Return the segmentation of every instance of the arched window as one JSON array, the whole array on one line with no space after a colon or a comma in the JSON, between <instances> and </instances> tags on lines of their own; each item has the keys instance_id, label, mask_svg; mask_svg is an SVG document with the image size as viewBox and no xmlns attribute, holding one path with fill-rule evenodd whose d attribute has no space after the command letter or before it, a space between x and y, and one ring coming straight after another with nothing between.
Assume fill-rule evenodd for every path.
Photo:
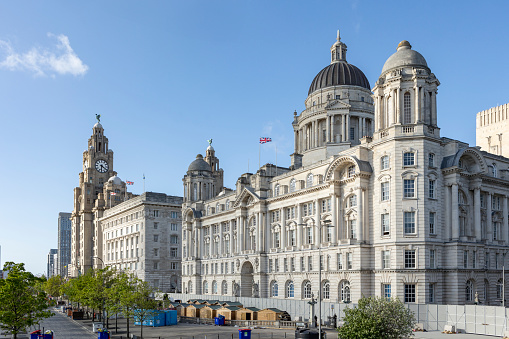
<instances>
[{"instance_id":1,"label":"arched window","mask_svg":"<svg viewBox=\"0 0 509 339\"><path fill-rule=\"evenodd\" d=\"M206 280L203 285L203 290L204 294L208 294L208 283Z\"/></svg>"},{"instance_id":2,"label":"arched window","mask_svg":"<svg viewBox=\"0 0 509 339\"><path fill-rule=\"evenodd\" d=\"M212 283L212 294L216 294L218 293L218 289L217 282L214 280Z\"/></svg>"},{"instance_id":3,"label":"arched window","mask_svg":"<svg viewBox=\"0 0 509 339\"><path fill-rule=\"evenodd\" d=\"M193 286L192 281L189 281L188 284L188 293L193 293Z\"/></svg>"},{"instance_id":4,"label":"arched window","mask_svg":"<svg viewBox=\"0 0 509 339\"><path fill-rule=\"evenodd\" d=\"M286 289L286 298L294 298L294 284L291 280L287 282Z\"/></svg>"},{"instance_id":5,"label":"arched window","mask_svg":"<svg viewBox=\"0 0 509 339\"><path fill-rule=\"evenodd\" d=\"M303 298L306 299L311 299L312 295L311 288L311 282L309 281L305 281L303 285Z\"/></svg>"},{"instance_id":6,"label":"arched window","mask_svg":"<svg viewBox=\"0 0 509 339\"><path fill-rule=\"evenodd\" d=\"M503 280L501 279L499 279L497 283L497 288L496 293L497 299L498 301L502 301L503 289Z\"/></svg>"},{"instance_id":7,"label":"arched window","mask_svg":"<svg viewBox=\"0 0 509 339\"><path fill-rule=\"evenodd\" d=\"M357 206L357 196L355 195L351 195L348 199L348 207L353 207Z\"/></svg>"},{"instance_id":8,"label":"arched window","mask_svg":"<svg viewBox=\"0 0 509 339\"><path fill-rule=\"evenodd\" d=\"M193 185L193 198L192 198L194 201L198 200L197 195L197 185L195 182Z\"/></svg>"},{"instance_id":9,"label":"arched window","mask_svg":"<svg viewBox=\"0 0 509 339\"><path fill-rule=\"evenodd\" d=\"M222 295L226 295L228 292L227 282L224 280L222 283L221 293Z\"/></svg>"},{"instance_id":10,"label":"arched window","mask_svg":"<svg viewBox=\"0 0 509 339\"><path fill-rule=\"evenodd\" d=\"M278 283L276 281L272 281L270 289L271 293L271 297L278 297Z\"/></svg>"},{"instance_id":11,"label":"arched window","mask_svg":"<svg viewBox=\"0 0 509 339\"><path fill-rule=\"evenodd\" d=\"M404 94L404 109L403 124L410 124L412 123L411 110L411 99L409 91Z\"/></svg>"},{"instance_id":12,"label":"arched window","mask_svg":"<svg viewBox=\"0 0 509 339\"><path fill-rule=\"evenodd\" d=\"M277 183L274 187L274 196L279 196L280 192L280 185L278 184Z\"/></svg>"},{"instance_id":13,"label":"arched window","mask_svg":"<svg viewBox=\"0 0 509 339\"><path fill-rule=\"evenodd\" d=\"M330 299L330 285L329 281L324 281L322 285L322 298L325 299Z\"/></svg>"},{"instance_id":14,"label":"arched window","mask_svg":"<svg viewBox=\"0 0 509 339\"><path fill-rule=\"evenodd\" d=\"M349 303L351 301L350 292L350 283L347 281L342 281L340 284L340 300L345 303Z\"/></svg>"},{"instance_id":15,"label":"arched window","mask_svg":"<svg viewBox=\"0 0 509 339\"><path fill-rule=\"evenodd\" d=\"M491 167L490 165L491 175L496 178L497 176L497 167L495 163L493 163Z\"/></svg>"},{"instance_id":16,"label":"arched window","mask_svg":"<svg viewBox=\"0 0 509 339\"><path fill-rule=\"evenodd\" d=\"M296 181L295 179L291 179L290 184L290 192L294 192L296 189Z\"/></svg>"},{"instance_id":17,"label":"arched window","mask_svg":"<svg viewBox=\"0 0 509 339\"><path fill-rule=\"evenodd\" d=\"M312 187L313 185L313 180L314 178L312 173L311 173L309 174L308 175L306 181L306 187Z\"/></svg>"},{"instance_id":18,"label":"arched window","mask_svg":"<svg viewBox=\"0 0 509 339\"><path fill-rule=\"evenodd\" d=\"M466 301L469 302L473 301L474 297L474 288L473 283L470 279L468 282L467 280L465 292Z\"/></svg>"}]
</instances>

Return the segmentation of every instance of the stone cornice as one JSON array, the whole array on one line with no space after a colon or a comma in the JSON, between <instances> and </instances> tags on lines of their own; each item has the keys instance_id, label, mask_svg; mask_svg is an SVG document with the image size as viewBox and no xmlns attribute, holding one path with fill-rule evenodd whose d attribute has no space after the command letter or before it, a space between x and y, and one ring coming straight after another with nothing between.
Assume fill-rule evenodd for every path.
<instances>
[{"instance_id":1,"label":"stone cornice","mask_svg":"<svg viewBox=\"0 0 509 339\"><path fill-rule=\"evenodd\" d=\"M295 198L309 193L316 192L320 191L330 186L330 183L326 182L326 183L321 184L308 188L303 189L293 192L285 194L270 198L266 199L267 203L272 203L277 202L291 198Z\"/></svg>"}]
</instances>

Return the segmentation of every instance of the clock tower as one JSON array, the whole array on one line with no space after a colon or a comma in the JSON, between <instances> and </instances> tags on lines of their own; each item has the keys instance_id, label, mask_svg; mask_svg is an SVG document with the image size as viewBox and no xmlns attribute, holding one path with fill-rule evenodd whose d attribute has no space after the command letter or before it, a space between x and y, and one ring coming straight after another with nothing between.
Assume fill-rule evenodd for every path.
<instances>
[{"instance_id":1,"label":"clock tower","mask_svg":"<svg viewBox=\"0 0 509 339\"><path fill-rule=\"evenodd\" d=\"M126 187L125 182L121 181L113 170L113 151L108 148L108 140L104 134L104 130L99 120L93 127L93 133L88 142L88 148L83 153L83 170L79 175L79 187L74 188L74 207L71 218L72 222L71 259L69 273L71 277L76 277L93 267L101 264L100 260L94 259L98 256L102 261L102 231L98 230L95 221L102 216L104 210L121 203L126 196Z\"/></svg>"}]
</instances>

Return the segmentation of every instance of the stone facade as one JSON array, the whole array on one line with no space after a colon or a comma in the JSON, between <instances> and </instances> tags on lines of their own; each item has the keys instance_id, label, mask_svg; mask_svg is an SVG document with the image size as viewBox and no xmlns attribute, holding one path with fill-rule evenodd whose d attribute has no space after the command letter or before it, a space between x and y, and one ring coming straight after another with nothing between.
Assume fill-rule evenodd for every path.
<instances>
[{"instance_id":1,"label":"stone facade","mask_svg":"<svg viewBox=\"0 0 509 339\"><path fill-rule=\"evenodd\" d=\"M438 126L436 98L439 82L421 54L413 50L407 41L402 41L395 52L386 62L374 88L370 89L355 67L346 63L346 46L340 41L339 37L331 49L331 64L319 73L311 85L304 112L294 114L295 148L290 169L266 164L253 174L245 173L237 181L235 190L224 188L219 163L210 145L205 160L200 154L190 166L184 178L183 227L183 290L188 293L231 296L294 299L308 299L321 293L322 299L332 302L356 302L363 295L393 296L409 303L473 304L476 298L485 304L500 304L502 273L509 242L508 212L509 176L507 171L490 172L488 165L495 163L498 169L509 169L509 159L483 152L462 142L442 137Z\"/></svg>"},{"instance_id":2,"label":"stone facade","mask_svg":"<svg viewBox=\"0 0 509 339\"><path fill-rule=\"evenodd\" d=\"M477 113L476 126L476 144L481 147L481 149L496 155L500 155L505 157L509 157L509 136L507 135L509 130L509 104L505 104Z\"/></svg>"},{"instance_id":3,"label":"stone facade","mask_svg":"<svg viewBox=\"0 0 509 339\"><path fill-rule=\"evenodd\" d=\"M129 270L137 275L141 279L150 283L156 288L163 292L181 292L181 244L181 212L182 198L168 195L161 193L146 192L105 211L102 218L98 220L99 227L103 232L103 247L102 251L105 265L121 270Z\"/></svg>"},{"instance_id":4,"label":"stone facade","mask_svg":"<svg viewBox=\"0 0 509 339\"><path fill-rule=\"evenodd\" d=\"M58 218L58 256L57 254L58 262L57 267L58 273L56 273L62 277L67 277L68 270L68 266L71 261L71 232L72 226L71 217L71 213L60 212Z\"/></svg>"}]
</instances>

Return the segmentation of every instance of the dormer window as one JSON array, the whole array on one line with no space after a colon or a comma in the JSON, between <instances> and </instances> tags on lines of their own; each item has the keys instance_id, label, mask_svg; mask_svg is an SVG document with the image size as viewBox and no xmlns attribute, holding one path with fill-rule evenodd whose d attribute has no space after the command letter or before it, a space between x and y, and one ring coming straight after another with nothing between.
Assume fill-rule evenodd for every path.
<instances>
[{"instance_id":1,"label":"dormer window","mask_svg":"<svg viewBox=\"0 0 509 339\"><path fill-rule=\"evenodd\" d=\"M347 177L349 178L354 176L355 174L355 166L350 166L349 168L348 166L347 173Z\"/></svg>"},{"instance_id":2,"label":"dormer window","mask_svg":"<svg viewBox=\"0 0 509 339\"><path fill-rule=\"evenodd\" d=\"M274 196L279 196L280 194L280 185L278 184L276 184L274 188Z\"/></svg>"}]
</instances>

